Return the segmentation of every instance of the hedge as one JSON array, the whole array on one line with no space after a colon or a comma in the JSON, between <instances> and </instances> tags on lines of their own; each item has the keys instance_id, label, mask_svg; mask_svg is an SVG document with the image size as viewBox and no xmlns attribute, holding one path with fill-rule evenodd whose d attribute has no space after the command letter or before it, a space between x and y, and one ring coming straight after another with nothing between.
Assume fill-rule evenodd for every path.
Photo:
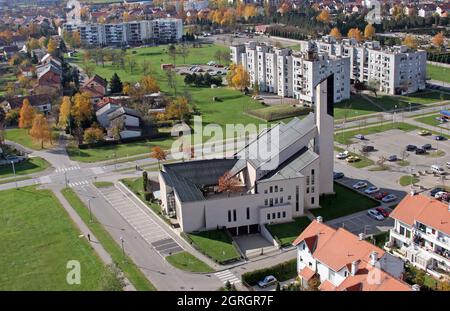
<instances>
[{"instance_id":1,"label":"hedge","mask_svg":"<svg viewBox=\"0 0 450 311\"><path fill-rule=\"evenodd\" d=\"M297 273L297 259L293 259L270 267L257 270L249 272L242 274L242 282L251 286L256 285L258 281L262 280L265 276L272 275L279 281L285 281L290 279L296 277Z\"/></svg>"}]
</instances>

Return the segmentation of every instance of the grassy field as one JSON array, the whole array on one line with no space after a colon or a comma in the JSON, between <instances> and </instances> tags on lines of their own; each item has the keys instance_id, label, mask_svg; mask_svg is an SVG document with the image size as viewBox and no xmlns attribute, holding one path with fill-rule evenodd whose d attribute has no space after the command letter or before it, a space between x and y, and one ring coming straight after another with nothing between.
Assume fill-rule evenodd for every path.
<instances>
[{"instance_id":1,"label":"grassy field","mask_svg":"<svg viewBox=\"0 0 450 311\"><path fill-rule=\"evenodd\" d=\"M208 256L219 263L224 263L228 261L237 260L241 257L238 252L232 243L232 241L226 233L222 230L212 230L196 233L190 233L185 235L192 241L194 246Z\"/></svg>"},{"instance_id":2,"label":"grassy field","mask_svg":"<svg viewBox=\"0 0 450 311\"><path fill-rule=\"evenodd\" d=\"M382 106L386 110L393 110L397 105L397 109L404 108L410 108L409 104L410 102L412 107L418 108L423 105L432 104L444 100L450 100L450 94L442 93L438 91L425 91L409 95L401 96L379 95L377 97L373 96L369 97L378 104Z\"/></svg>"},{"instance_id":3,"label":"grassy field","mask_svg":"<svg viewBox=\"0 0 450 311\"><path fill-rule=\"evenodd\" d=\"M95 187L100 188L106 188L114 186L114 183L110 182L102 181L98 182L95 182L93 183Z\"/></svg>"},{"instance_id":4,"label":"grassy field","mask_svg":"<svg viewBox=\"0 0 450 311\"><path fill-rule=\"evenodd\" d=\"M47 169L50 165L45 159L38 157L32 157L25 161L14 165L16 175L26 175L39 172ZM0 166L0 178L4 178L14 176L13 172L12 165L8 165L6 166Z\"/></svg>"},{"instance_id":5,"label":"grassy field","mask_svg":"<svg viewBox=\"0 0 450 311\"><path fill-rule=\"evenodd\" d=\"M417 118L413 119L415 120L422 123L433 126L441 126L443 127L447 126L447 123L441 123L435 118L439 117L439 114L435 114L426 116Z\"/></svg>"},{"instance_id":6,"label":"grassy field","mask_svg":"<svg viewBox=\"0 0 450 311\"><path fill-rule=\"evenodd\" d=\"M289 246L309 224L311 221L306 217L298 217L300 218L295 218L293 222L278 224L274 224L266 226L270 232L281 244L281 246Z\"/></svg>"},{"instance_id":7,"label":"grassy field","mask_svg":"<svg viewBox=\"0 0 450 311\"><path fill-rule=\"evenodd\" d=\"M419 178L417 177L413 177L410 175L403 175L405 176L401 176L399 180L399 184L402 186L406 186L411 185L411 181L413 184L419 182Z\"/></svg>"},{"instance_id":8,"label":"grassy field","mask_svg":"<svg viewBox=\"0 0 450 311\"><path fill-rule=\"evenodd\" d=\"M150 283L146 277L127 255L126 261L124 261L122 250L120 247L106 230L101 223L97 221L94 216L92 223L90 220L90 214L88 209L85 205L79 198L73 190L69 188L64 188L62 193L84 222L90 229L121 270L135 287L137 290L146 291L152 291L157 289Z\"/></svg>"},{"instance_id":9,"label":"grassy field","mask_svg":"<svg viewBox=\"0 0 450 311\"><path fill-rule=\"evenodd\" d=\"M337 218L375 207L379 205L378 202L337 183L334 184L335 195L328 195L320 198L320 204L321 208L310 210L316 216L322 216L325 222L326 221Z\"/></svg>"},{"instance_id":10,"label":"grassy field","mask_svg":"<svg viewBox=\"0 0 450 311\"><path fill-rule=\"evenodd\" d=\"M441 67L429 64L427 64L427 77L429 77L434 80L443 81L449 83L450 83L450 68Z\"/></svg>"},{"instance_id":11,"label":"grassy field","mask_svg":"<svg viewBox=\"0 0 450 311\"><path fill-rule=\"evenodd\" d=\"M182 251L184 252L177 253L166 257L166 260L173 266L177 268L185 271L194 272L213 272L214 270L208 265L191 254L186 251Z\"/></svg>"},{"instance_id":12,"label":"grassy field","mask_svg":"<svg viewBox=\"0 0 450 311\"><path fill-rule=\"evenodd\" d=\"M379 133L394 129L405 131L405 132L410 131L417 129L416 126L401 122L394 123L396 124L388 123L376 126L372 126L364 128L347 131L343 131L335 134L335 141L340 143L346 145L354 143L354 136L358 134L367 135Z\"/></svg>"},{"instance_id":13,"label":"grassy field","mask_svg":"<svg viewBox=\"0 0 450 311\"><path fill-rule=\"evenodd\" d=\"M80 237L80 233L76 228L58 201L49 190L36 190L33 186L19 189L0 191L0 237L1 241L0 246L0 290L100 290L100 281L104 266L85 238ZM77 260L81 265L81 284L69 285L66 280L66 276L69 270L66 266L70 260Z\"/></svg>"},{"instance_id":14,"label":"grassy field","mask_svg":"<svg viewBox=\"0 0 450 311\"><path fill-rule=\"evenodd\" d=\"M358 95L352 95L350 99L345 100L339 103L334 104L334 115L336 119L348 119L353 117L357 117L373 113L380 112L381 110L380 108L374 105L362 97Z\"/></svg>"},{"instance_id":15,"label":"grassy field","mask_svg":"<svg viewBox=\"0 0 450 311\"><path fill-rule=\"evenodd\" d=\"M8 140L12 141L24 146L25 147L36 150L40 149L40 145L35 143L29 135L28 133L28 129L21 129L18 128L14 129L9 129L5 130L5 139Z\"/></svg>"}]
</instances>

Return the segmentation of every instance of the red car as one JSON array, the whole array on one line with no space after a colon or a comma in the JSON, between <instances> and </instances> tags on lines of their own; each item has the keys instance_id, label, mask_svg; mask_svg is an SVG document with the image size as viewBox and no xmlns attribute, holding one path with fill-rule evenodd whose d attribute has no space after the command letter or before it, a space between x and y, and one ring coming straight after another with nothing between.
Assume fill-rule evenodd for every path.
<instances>
[{"instance_id":1,"label":"red car","mask_svg":"<svg viewBox=\"0 0 450 311\"><path fill-rule=\"evenodd\" d=\"M373 197L378 200L382 200L384 197L388 195L388 193L386 192L380 192L378 193Z\"/></svg>"},{"instance_id":2,"label":"red car","mask_svg":"<svg viewBox=\"0 0 450 311\"><path fill-rule=\"evenodd\" d=\"M376 207L376 211L377 211L386 218L389 216L389 212L383 208L382 207L378 207L377 209Z\"/></svg>"}]
</instances>

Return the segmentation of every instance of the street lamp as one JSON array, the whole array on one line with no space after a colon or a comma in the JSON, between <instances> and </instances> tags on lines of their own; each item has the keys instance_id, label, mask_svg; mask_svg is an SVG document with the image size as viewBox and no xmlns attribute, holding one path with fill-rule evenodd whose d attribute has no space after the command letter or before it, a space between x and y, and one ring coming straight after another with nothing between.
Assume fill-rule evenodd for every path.
<instances>
[{"instance_id":1,"label":"street lamp","mask_svg":"<svg viewBox=\"0 0 450 311\"><path fill-rule=\"evenodd\" d=\"M414 192L413 187L413 176L414 168L411 167L410 169L410 173L411 183L410 182L411 186L411 193L414 193L413 190Z\"/></svg>"},{"instance_id":2,"label":"street lamp","mask_svg":"<svg viewBox=\"0 0 450 311\"><path fill-rule=\"evenodd\" d=\"M90 222L94 221L93 220L92 216L91 203L91 199L88 199L88 208L89 210Z\"/></svg>"},{"instance_id":3,"label":"street lamp","mask_svg":"<svg viewBox=\"0 0 450 311\"><path fill-rule=\"evenodd\" d=\"M11 161L13 171L15 183L16 190L18 187L16 175L15 166L14 161Z\"/></svg>"},{"instance_id":4,"label":"street lamp","mask_svg":"<svg viewBox=\"0 0 450 311\"><path fill-rule=\"evenodd\" d=\"M122 236L119 238L121 242L121 244L123 256L125 258L124 244L124 240Z\"/></svg>"}]
</instances>

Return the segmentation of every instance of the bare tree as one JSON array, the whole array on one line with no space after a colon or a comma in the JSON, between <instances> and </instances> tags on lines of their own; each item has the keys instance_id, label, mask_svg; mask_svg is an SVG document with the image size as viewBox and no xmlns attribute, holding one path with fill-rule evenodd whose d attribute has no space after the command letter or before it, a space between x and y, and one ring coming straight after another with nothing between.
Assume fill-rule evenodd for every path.
<instances>
[{"instance_id":1,"label":"bare tree","mask_svg":"<svg viewBox=\"0 0 450 311\"><path fill-rule=\"evenodd\" d=\"M172 88L174 91L174 95L178 94L177 93L177 88L175 72L173 69L167 69L166 72L167 81L170 88Z\"/></svg>"}]
</instances>

